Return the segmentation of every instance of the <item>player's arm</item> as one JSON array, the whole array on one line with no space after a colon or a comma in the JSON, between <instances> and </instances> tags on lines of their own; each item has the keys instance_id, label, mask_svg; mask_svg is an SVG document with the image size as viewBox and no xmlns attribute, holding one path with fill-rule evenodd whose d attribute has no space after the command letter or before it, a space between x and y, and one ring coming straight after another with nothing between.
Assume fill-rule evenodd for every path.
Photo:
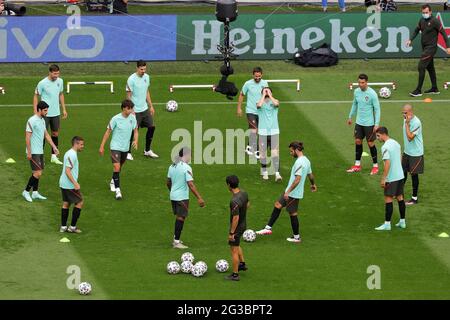
<instances>
[{"instance_id":1,"label":"player's arm","mask_svg":"<svg viewBox=\"0 0 450 320\"><path fill-rule=\"evenodd\" d=\"M298 174L295 178L295 180L293 182L286 191L284 195L285 198L288 198L289 194L297 187L301 180L301 176L299 175Z\"/></svg>"},{"instance_id":2,"label":"player's arm","mask_svg":"<svg viewBox=\"0 0 450 320\"><path fill-rule=\"evenodd\" d=\"M66 119L68 115L67 112L65 104L65 100L64 93L62 92L60 92L59 97L59 101L62 108L63 115L63 119Z\"/></svg>"},{"instance_id":3,"label":"player's arm","mask_svg":"<svg viewBox=\"0 0 450 320\"><path fill-rule=\"evenodd\" d=\"M307 175L311 185L311 191L313 192L317 191L317 187L315 183L315 179L313 173L310 173Z\"/></svg>"},{"instance_id":4,"label":"player's arm","mask_svg":"<svg viewBox=\"0 0 450 320\"><path fill-rule=\"evenodd\" d=\"M405 123L405 129L407 138L410 143L415 137L417 131L420 130L420 126L415 129L412 132L410 129L410 119L411 118L407 117Z\"/></svg>"},{"instance_id":5,"label":"player's arm","mask_svg":"<svg viewBox=\"0 0 450 320\"><path fill-rule=\"evenodd\" d=\"M45 137L45 140L49 143L53 150L55 154L55 155L59 155L59 151L55 144L53 142L50 135L49 135L47 130L46 129L44 133Z\"/></svg>"},{"instance_id":6,"label":"player's arm","mask_svg":"<svg viewBox=\"0 0 450 320\"><path fill-rule=\"evenodd\" d=\"M261 98L257 103L257 108L261 108L264 103L265 99L264 95L263 94Z\"/></svg>"},{"instance_id":7,"label":"player's arm","mask_svg":"<svg viewBox=\"0 0 450 320\"><path fill-rule=\"evenodd\" d=\"M26 131L26 135L25 138L26 142L27 158L29 160L31 160L31 138L32 132Z\"/></svg>"},{"instance_id":8,"label":"player's arm","mask_svg":"<svg viewBox=\"0 0 450 320\"><path fill-rule=\"evenodd\" d=\"M237 114L239 117L242 116L242 104L244 99L244 95L242 91L241 91L238 98L237 110Z\"/></svg>"},{"instance_id":9,"label":"player's arm","mask_svg":"<svg viewBox=\"0 0 450 320\"><path fill-rule=\"evenodd\" d=\"M106 142L109 138L110 134L111 134L112 130L108 127L102 139L102 140L99 150L100 155L103 156L104 152L104 146Z\"/></svg>"},{"instance_id":10,"label":"player's arm","mask_svg":"<svg viewBox=\"0 0 450 320\"><path fill-rule=\"evenodd\" d=\"M239 216L237 213L235 216L234 214L231 223L229 234L229 240L234 240L234 236L239 222Z\"/></svg>"},{"instance_id":11,"label":"player's arm","mask_svg":"<svg viewBox=\"0 0 450 320\"><path fill-rule=\"evenodd\" d=\"M350 125L352 124L352 118L356 113L357 109L357 105L356 94L354 94L354 96L351 109L348 117L347 124Z\"/></svg>"},{"instance_id":12,"label":"player's arm","mask_svg":"<svg viewBox=\"0 0 450 320\"><path fill-rule=\"evenodd\" d=\"M150 112L152 116L154 115L155 111L155 110L152 103L150 91L148 89L146 99L147 103L150 108Z\"/></svg>"},{"instance_id":13,"label":"player's arm","mask_svg":"<svg viewBox=\"0 0 450 320\"><path fill-rule=\"evenodd\" d=\"M415 29L411 37L407 42L407 46L411 46L413 40L414 40L421 30L420 25L420 21L419 23Z\"/></svg>"},{"instance_id":14,"label":"player's arm","mask_svg":"<svg viewBox=\"0 0 450 320\"><path fill-rule=\"evenodd\" d=\"M167 178L166 185L168 188L170 192L172 187L172 182L171 178Z\"/></svg>"},{"instance_id":15,"label":"player's arm","mask_svg":"<svg viewBox=\"0 0 450 320\"><path fill-rule=\"evenodd\" d=\"M389 159L385 159L384 162L384 168L381 181L381 187L384 188L385 188L387 175L388 175L390 167L390 161Z\"/></svg>"},{"instance_id":16,"label":"player's arm","mask_svg":"<svg viewBox=\"0 0 450 320\"><path fill-rule=\"evenodd\" d=\"M200 207L204 207L205 203L200 194L197 190L195 185L193 181L192 180L187 182L188 184L188 186L191 191L198 200Z\"/></svg>"},{"instance_id":17,"label":"player's arm","mask_svg":"<svg viewBox=\"0 0 450 320\"><path fill-rule=\"evenodd\" d=\"M139 133L138 128L137 126L134 130L134 138L132 144L132 145L136 151L138 148L138 135Z\"/></svg>"},{"instance_id":18,"label":"player's arm","mask_svg":"<svg viewBox=\"0 0 450 320\"><path fill-rule=\"evenodd\" d=\"M381 110L380 103L378 97L379 96L374 95L374 100L373 104L375 116L375 122L374 131L376 131L378 129L380 121L381 114Z\"/></svg>"},{"instance_id":19,"label":"player's arm","mask_svg":"<svg viewBox=\"0 0 450 320\"><path fill-rule=\"evenodd\" d=\"M65 173L68 178L72 183L74 186L75 190L80 190L80 186L79 184L74 178L71 171L72 169L71 167L67 166L65 168Z\"/></svg>"},{"instance_id":20,"label":"player's arm","mask_svg":"<svg viewBox=\"0 0 450 320\"><path fill-rule=\"evenodd\" d=\"M273 96L271 91L270 90L268 91L270 100L271 100L275 107L278 107L279 105L279 100L275 99Z\"/></svg>"},{"instance_id":21,"label":"player's arm","mask_svg":"<svg viewBox=\"0 0 450 320\"><path fill-rule=\"evenodd\" d=\"M250 206L250 201L248 201L247 204L247 208L251 207Z\"/></svg>"},{"instance_id":22,"label":"player's arm","mask_svg":"<svg viewBox=\"0 0 450 320\"><path fill-rule=\"evenodd\" d=\"M37 105L39 101L39 94L37 93L37 89L33 97L33 111L35 115L37 112Z\"/></svg>"}]
</instances>

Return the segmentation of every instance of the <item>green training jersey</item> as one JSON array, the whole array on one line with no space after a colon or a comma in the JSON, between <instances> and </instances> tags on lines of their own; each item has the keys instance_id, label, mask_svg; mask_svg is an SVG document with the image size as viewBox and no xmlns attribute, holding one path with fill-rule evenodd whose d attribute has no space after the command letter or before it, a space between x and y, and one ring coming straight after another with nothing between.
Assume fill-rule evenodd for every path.
<instances>
[{"instance_id":1,"label":"green training jersey","mask_svg":"<svg viewBox=\"0 0 450 320\"><path fill-rule=\"evenodd\" d=\"M189 192L188 181L194 181L192 167L191 169L190 165L182 161L177 162L179 163L172 164L169 168L167 177L171 180L172 185L170 191L170 200L175 201L189 200Z\"/></svg>"},{"instance_id":2,"label":"green training jersey","mask_svg":"<svg viewBox=\"0 0 450 320\"><path fill-rule=\"evenodd\" d=\"M112 132L112 136L110 145L110 149L113 150L123 152L128 152L130 147L130 141L133 130L137 127L137 123L135 115L131 114L125 118L121 112L111 119L110 124L109 122L108 127Z\"/></svg>"},{"instance_id":3,"label":"green training jersey","mask_svg":"<svg viewBox=\"0 0 450 320\"><path fill-rule=\"evenodd\" d=\"M138 113L146 111L148 107L146 99L148 90L150 85L150 76L147 74L145 74L141 77L134 73L127 79L127 85L126 90L131 92L131 99L134 104L134 112Z\"/></svg>"},{"instance_id":4,"label":"green training jersey","mask_svg":"<svg viewBox=\"0 0 450 320\"><path fill-rule=\"evenodd\" d=\"M377 93L373 89L369 87L364 92L360 88L354 89L354 97L352 107L350 112L348 118L352 118L356 113L356 124L363 126L378 126L380 122L380 105Z\"/></svg>"},{"instance_id":5,"label":"green training jersey","mask_svg":"<svg viewBox=\"0 0 450 320\"><path fill-rule=\"evenodd\" d=\"M78 160L77 153L75 150L71 149L66 152L64 156L62 172L59 180L59 184L60 188L67 189L75 189L75 185L71 182L66 173L66 168L70 168L71 169L71 173L76 182L78 182L79 172L79 164Z\"/></svg>"},{"instance_id":6,"label":"green training jersey","mask_svg":"<svg viewBox=\"0 0 450 320\"><path fill-rule=\"evenodd\" d=\"M46 102L49 106L47 117L55 117L60 115L60 107L59 98L61 93L63 92L64 88L63 80L61 78L57 78L54 82L47 77L39 82L34 92L39 95L41 100Z\"/></svg>"},{"instance_id":7,"label":"green training jersey","mask_svg":"<svg viewBox=\"0 0 450 320\"><path fill-rule=\"evenodd\" d=\"M270 99L268 101L266 100L261 107L257 109L258 113L258 135L268 136L277 135L280 133L278 121L278 106L275 106Z\"/></svg>"},{"instance_id":8,"label":"green training jersey","mask_svg":"<svg viewBox=\"0 0 450 320\"><path fill-rule=\"evenodd\" d=\"M414 139L409 142L406 132L406 122L405 120L403 126L404 146L404 153L411 156L422 156L424 153L423 139L422 132L422 125L420 119L415 115L410 121L409 126L410 132L414 134Z\"/></svg>"},{"instance_id":9,"label":"green training jersey","mask_svg":"<svg viewBox=\"0 0 450 320\"><path fill-rule=\"evenodd\" d=\"M254 79L253 79L246 81L241 91L246 97L246 113L250 114L254 114L256 115L258 114L257 107L257 102L261 99L262 95L262 89L269 86L266 80L261 79L259 83L255 82Z\"/></svg>"},{"instance_id":10,"label":"green training jersey","mask_svg":"<svg viewBox=\"0 0 450 320\"><path fill-rule=\"evenodd\" d=\"M46 127L44 118L34 115L28 119L26 126L26 132L31 132L30 144L31 150L31 154L44 154L44 146L43 146L45 135Z\"/></svg>"},{"instance_id":11,"label":"green training jersey","mask_svg":"<svg viewBox=\"0 0 450 320\"><path fill-rule=\"evenodd\" d=\"M404 174L401 161L401 148L400 144L396 141L390 137L383 145L381 149L382 155L382 160L390 160L390 166L388 174L386 178L386 182L392 182L404 179Z\"/></svg>"},{"instance_id":12,"label":"green training jersey","mask_svg":"<svg viewBox=\"0 0 450 320\"><path fill-rule=\"evenodd\" d=\"M295 189L290 192L289 197L297 199L303 199L304 191L304 186L306 179L307 175L312 173L311 164L309 160L306 156L302 156L297 158L291 170L290 179L288 184L285 190L286 193L289 188L295 180L297 176L301 176L300 182Z\"/></svg>"}]
</instances>

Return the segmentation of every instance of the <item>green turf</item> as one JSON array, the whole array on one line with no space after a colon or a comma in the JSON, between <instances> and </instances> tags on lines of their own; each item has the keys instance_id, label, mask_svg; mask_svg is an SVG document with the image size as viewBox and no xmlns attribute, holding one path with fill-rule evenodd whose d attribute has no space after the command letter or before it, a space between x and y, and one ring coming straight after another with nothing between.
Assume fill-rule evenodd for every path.
<instances>
[{"instance_id":1,"label":"green turf","mask_svg":"<svg viewBox=\"0 0 450 320\"><path fill-rule=\"evenodd\" d=\"M183 239L197 258L207 262L210 270L203 279L185 275L168 276L165 271L166 262L179 259L181 253L170 247L173 222L165 179L172 149L171 133L177 128L192 130L194 120L203 121L203 129L245 128L246 121L235 117L235 103L227 104L226 98L206 90L167 92L170 83L212 83L218 79L217 63L150 63L153 99L158 104L173 98L180 103L180 111L173 114L165 112L161 103L157 105L157 128L153 149L162 156L155 161L141 157L144 134L141 130L140 148L133 162L127 162L122 175L123 202L116 202L107 187L112 172L109 158L97 155L100 141L109 118L119 112L118 102L123 98L126 77L134 71L132 64L61 64L63 80L114 80L117 92L112 96L105 87L76 87L66 98L70 118L62 122L61 151L67 151L70 137L78 133L86 139L86 150L80 154L80 182L86 203L79 224L83 235L67 235L71 243L58 243L61 236L58 232L60 199L58 181L61 168L48 163L41 182L41 192L50 199L40 203L26 204L20 194L30 172L24 153L24 128L32 107L10 106L30 104L35 84L46 74L46 66L38 64L0 66L1 81L8 93L0 96L3 124L0 129L0 186L0 213L1 298L47 298L72 299L80 296L65 287L67 266L80 265L83 279L93 283L94 289L91 298L138 299L353 299L450 299L450 240L436 237L441 232L449 232L448 164L450 157L447 129L448 102L421 103L421 99L412 100L423 123L426 155L426 174L421 178L420 205L408 209L408 230L377 234L373 229L383 221L383 199L378 177L369 177L369 159L364 157L364 173L349 176L344 170L353 162L352 129L345 124L352 96L346 85L360 72L366 71L373 81L395 80L399 84L390 101L382 103L382 123L390 129L393 137L402 143L400 103L392 100L410 100L406 93L414 87L416 79L416 60L343 61L339 66L327 69L303 69L284 62L234 62L236 73L232 78L239 86L250 77L252 65L259 64L264 68L266 78L301 78L303 92L297 93L293 86L274 85L274 95L282 101L343 101L339 103L316 103L280 104L281 145L286 146L292 139L303 139L320 189L314 195L307 190L301 204L300 222L304 243L295 246L284 240L292 233L286 213L282 214L271 236L243 246L249 270L243 274L239 283L228 283L214 269L215 261L222 258L230 260L227 243L229 194L224 183L226 174L237 173L252 202L248 215L248 228L257 229L264 226L271 212L273 203L284 189L292 161L286 147L281 152L281 173L286 180L281 184L261 181L257 165L192 165L197 185L208 205L200 209L192 198L191 213L183 232ZM377 265L381 267L382 290L369 291L366 286L368 265ZM450 69L446 60L437 62L439 81L443 82ZM444 91L434 100L450 100L450 92ZM87 103L111 103L117 105L81 106ZM10 156L18 162L13 165L3 163ZM211 102L205 105L182 104L186 102ZM394 223L398 217L398 208L394 205ZM408 182L405 194L410 195L411 188Z\"/></svg>"}]
</instances>

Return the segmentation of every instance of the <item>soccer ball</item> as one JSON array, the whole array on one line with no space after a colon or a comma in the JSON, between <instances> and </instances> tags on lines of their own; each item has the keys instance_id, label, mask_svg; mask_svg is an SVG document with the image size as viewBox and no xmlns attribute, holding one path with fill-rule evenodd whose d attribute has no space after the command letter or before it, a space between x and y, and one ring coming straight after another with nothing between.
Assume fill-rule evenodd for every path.
<instances>
[{"instance_id":1,"label":"soccer ball","mask_svg":"<svg viewBox=\"0 0 450 320\"><path fill-rule=\"evenodd\" d=\"M92 290L92 285L87 282L83 282L79 284L78 290L81 295L89 295Z\"/></svg>"},{"instance_id":2,"label":"soccer ball","mask_svg":"<svg viewBox=\"0 0 450 320\"><path fill-rule=\"evenodd\" d=\"M192 264L194 261L194 256L193 254L189 252L186 252L182 254L181 259L182 262L186 261L190 261Z\"/></svg>"},{"instance_id":3,"label":"soccer ball","mask_svg":"<svg viewBox=\"0 0 450 320\"><path fill-rule=\"evenodd\" d=\"M167 102L166 106L166 110L170 112L174 112L177 111L178 107L178 105L176 101L175 100L171 100Z\"/></svg>"},{"instance_id":4,"label":"soccer ball","mask_svg":"<svg viewBox=\"0 0 450 320\"><path fill-rule=\"evenodd\" d=\"M216 269L217 271L222 273L227 271L229 269L229 265L227 261L223 259L216 261Z\"/></svg>"},{"instance_id":5,"label":"soccer ball","mask_svg":"<svg viewBox=\"0 0 450 320\"><path fill-rule=\"evenodd\" d=\"M187 260L182 262L180 268L181 266L181 272L186 273L191 273L191 272L193 265L191 261Z\"/></svg>"},{"instance_id":6,"label":"soccer ball","mask_svg":"<svg viewBox=\"0 0 450 320\"><path fill-rule=\"evenodd\" d=\"M180 267L179 263L175 261L172 261L167 264L167 272L170 274L178 274L180 271Z\"/></svg>"},{"instance_id":7,"label":"soccer ball","mask_svg":"<svg viewBox=\"0 0 450 320\"><path fill-rule=\"evenodd\" d=\"M381 88L379 92L379 96L385 99L388 99L391 95L391 91L388 87L384 87L382 88Z\"/></svg>"},{"instance_id":8,"label":"soccer ball","mask_svg":"<svg viewBox=\"0 0 450 320\"><path fill-rule=\"evenodd\" d=\"M247 229L243 234L243 237L244 241L250 242L254 242L256 238L256 233L252 230L251 229Z\"/></svg>"},{"instance_id":9,"label":"soccer ball","mask_svg":"<svg viewBox=\"0 0 450 320\"><path fill-rule=\"evenodd\" d=\"M201 265L197 264L196 264L192 267L191 274L195 277L202 277L204 275L204 271Z\"/></svg>"},{"instance_id":10,"label":"soccer ball","mask_svg":"<svg viewBox=\"0 0 450 320\"><path fill-rule=\"evenodd\" d=\"M204 261L200 261L198 262L194 265L199 265L202 269L204 274L205 273L206 273L208 269L207 265Z\"/></svg>"}]
</instances>

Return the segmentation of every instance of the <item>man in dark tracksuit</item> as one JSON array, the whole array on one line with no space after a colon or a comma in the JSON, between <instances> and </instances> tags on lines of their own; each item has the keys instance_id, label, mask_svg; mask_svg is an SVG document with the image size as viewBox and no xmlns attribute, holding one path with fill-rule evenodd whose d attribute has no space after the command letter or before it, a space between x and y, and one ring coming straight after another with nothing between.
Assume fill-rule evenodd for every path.
<instances>
[{"instance_id":1,"label":"man in dark tracksuit","mask_svg":"<svg viewBox=\"0 0 450 320\"><path fill-rule=\"evenodd\" d=\"M431 8L428 4L422 5L422 17L410 40L407 41L407 46L411 46L412 42L421 31L422 54L418 65L419 79L417 87L414 91L410 93L411 96L416 97L422 96L422 88L425 77L426 70L428 70L432 84L432 88L424 92L426 94L440 94L437 84L436 73L434 65L434 56L437 51L438 37L440 33L445 40L447 48L447 53L450 54L450 40L447 36L441 22L436 17L432 16L432 12Z\"/></svg>"}]
</instances>

